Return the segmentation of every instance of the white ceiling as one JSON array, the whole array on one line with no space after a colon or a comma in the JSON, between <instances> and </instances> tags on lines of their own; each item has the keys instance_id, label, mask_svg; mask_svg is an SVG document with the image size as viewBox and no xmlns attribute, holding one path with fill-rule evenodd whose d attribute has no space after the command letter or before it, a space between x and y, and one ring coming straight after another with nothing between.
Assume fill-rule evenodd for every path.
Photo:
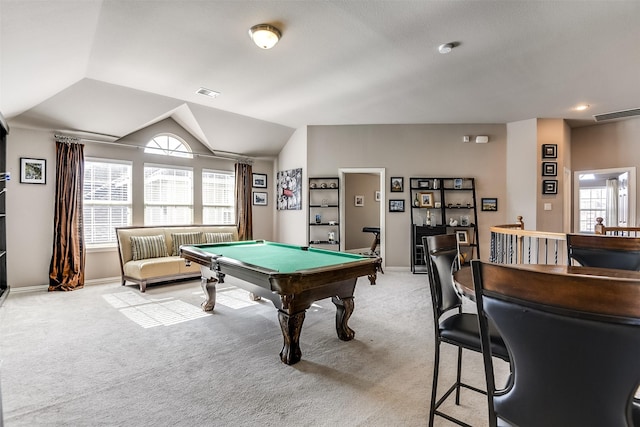
<instances>
[{"instance_id":1,"label":"white ceiling","mask_svg":"<svg viewBox=\"0 0 640 427\"><path fill-rule=\"evenodd\" d=\"M296 128L306 125L420 123L505 123L534 118L566 118L576 124L593 122L591 115L640 107L640 1L485 1L481 0L441 1L266 1L0 0L0 110L12 125L90 132L122 137L166 117L172 117L212 149L256 156L276 155ZM280 28L284 36L272 50L262 50L253 45L246 31L257 23L270 23ZM218 98L210 99L194 93L201 86L222 92ZM460 44L448 55L438 54L437 46L448 41ZM579 102L592 105L586 113L572 110Z\"/></svg>"}]
</instances>

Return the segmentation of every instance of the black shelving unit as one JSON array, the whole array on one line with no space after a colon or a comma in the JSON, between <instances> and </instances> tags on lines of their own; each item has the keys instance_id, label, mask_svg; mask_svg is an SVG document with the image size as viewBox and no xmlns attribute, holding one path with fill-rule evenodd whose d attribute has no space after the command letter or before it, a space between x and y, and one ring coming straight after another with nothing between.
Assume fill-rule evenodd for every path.
<instances>
[{"instance_id":1,"label":"black shelving unit","mask_svg":"<svg viewBox=\"0 0 640 427\"><path fill-rule=\"evenodd\" d=\"M464 263L469 263L471 259L479 258L477 206L474 178L436 177L410 177L409 183L411 202L411 269L413 273L426 273L422 243L422 236L441 234L455 234L459 236L460 250Z\"/></svg>"},{"instance_id":2,"label":"black shelving unit","mask_svg":"<svg viewBox=\"0 0 640 427\"><path fill-rule=\"evenodd\" d=\"M6 167L6 151L7 137L9 130L7 123L0 112L0 306L6 298L9 292L9 288L7 278L6 241L6 183L9 178ZM0 426L2 423L0 416Z\"/></svg>"},{"instance_id":3,"label":"black shelving unit","mask_svg":"<svg viewBox=\"0 0 640 427\"><path fill-rule=\"evenodd\" d=\"M340 189L338 177L314 177L309 179L309 197L308 195L309 207L308 238L310 246L321 247L327 249L340 250L341 246L340 241L340 225L339 221L340 205Z\"/></svg>"}]
</instances>

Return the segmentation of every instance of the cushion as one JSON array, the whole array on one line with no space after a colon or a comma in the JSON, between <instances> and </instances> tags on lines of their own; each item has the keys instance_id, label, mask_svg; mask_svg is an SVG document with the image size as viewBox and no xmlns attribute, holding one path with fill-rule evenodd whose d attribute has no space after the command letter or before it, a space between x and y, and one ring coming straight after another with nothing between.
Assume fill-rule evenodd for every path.
<instances>
[{"instance_id":1,"label":"cushion","mask_svg":"<svg viewBox=\"0 0 640 427\"><path fill-rule=\"evenodd\" d=\"M165 257L169 255L166 247L165 240L163 235L155 235L153 236L132 236L130 237L132 249L132 260L137 260L150 258Z\"/></svg>"},{"instance_id":2,"label":"cushion","mask_svg":"<svg viewBox=\"0 0 640 427\"><path fill-rule=\"evenodd\" d=\"M233 241L233 233L210 232L206 232L208 233L204 233L205 241L205 243L215 243L228 242Z\"/></svg>"},{"instance_id":3,"label":"cushion","mask_svg":"<svg viewBox=\"0 0 640 427\"><path fill-rule=\"evenodd\" d=\"M181 245L188 245L199 244L203 243L203 232L189 232L187 233L172 233L171 235L173 243L173 256L179 256L179 249Z\"/></svg>"}]
</instances>

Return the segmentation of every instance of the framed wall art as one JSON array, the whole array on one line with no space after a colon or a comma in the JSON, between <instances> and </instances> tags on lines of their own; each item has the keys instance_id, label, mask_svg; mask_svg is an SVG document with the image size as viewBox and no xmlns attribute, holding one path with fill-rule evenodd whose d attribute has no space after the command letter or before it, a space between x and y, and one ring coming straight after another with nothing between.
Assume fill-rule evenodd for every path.
<instances>
[{"instance_id":1,"label":"framed wall art","mask_svg":"<svg viewBox=\"0 0 640 427\"><path fill-rule=\"evenodd\" d=\"M455 232L457 240L460 245L468 245L469 241L468 234L466 230L456 230Z\"/></svg>"},{"instance_id":2,"label":"framed wall art","mask_svg":"<svg viewBox=\"0 0 640 427\"><path fill-rule=\"evenodd\" d=\"M555 162L543 162L542 165L542 175L545 176L557 176L557 163Z\"/></svg>"},{"instance_id":3,"label":"framed wall art","mask_svg":"<svg viewBox=\"0 0 640 427\"><path fill-rule=\"evenodd\" d=\"M422 207L433 207L434 205L433 196L434 198L434 193L432 192L421 192L419 193L418 194L418 198L419 206Z\"/></svg>"},{"instance_id":4,"label":"framed wall art","mask_svg":"<svg viewBox=\"0 0 640 427\"><path fill-rule=\"evenodd\" d=\"M253 192L253 205L262 206L266 206L268 203L268 193L266 192Z\"/></svg>"},{"instance_id":5,"label":"framed wall art","mask_svg":"<svg viewBox=\"0 0 640 427\"><path fill-rule=\"evenodd\" d=\"M545 194L557 194L557 190L558 180L543 180L543 188L542 193Z\"/></svg>"},{"instance_id":6,"label":"framed wall art","mask_svg":"<svg viewBox=\"0 0 640 427\"><path fill-rule=\"evenodd\" d=\"M37 184L46 184L46 159L24 158L20 158L20 183Z\"/></svg>"},{"instance_id":7,"label":"framed wall art","mask_svg":"<svg viewBox=\"0 0 640 427\"><path fill-rule=\"evenodd\" d=\"M252 176L252 187L257 188L267 188L267 175L265 174L253 173Z\"/></svg>"},{"instance_id":8,"label":"framed wall art","mask_svg":"<svg viewBox=\"0 0 640 427\"><path fill-rule=\"evenodd\" d=\"M542 147L542 158L557 158L557 144L543 144Z\"/></svg>"},{"instance_id":9,"label":"framed wall art","mask_svg":"<svg viewBox=\"0 0 640 427\"><path fill-rule=\"evenodd\" d=\"M389 200L389 212L404 212L405 210L405 201L403 200Z\"/></svg>"},{"instance_id":10,"label":"framed wall art","mask_svg":"<svg viewBox=\"0 0 640 427\"><path fill-rule=\"evenodd\" d=\"M481 201L481 210L484 211L497 211L498 209L498 202L497 198L482 198Z\"/></svg>"},{"instance_id":11,"label":"framed wall art","mask_svg":"<svg viewBox=\"0 0 640 427\"><path fill-rule=\"evenodd\" d=\"M391 192L404 192L403 177L391 177L390 180L390 188Z\"/></svg>"},{"instance_id":12,"label":"framed wall art","mask_svg":"<svg viewBox=\"0 0 640 427\"><path fill-rule=\"evenodd\" d=\"M354 201L354 205L357 207L363 207L364 205L364 196L362 195L356 195Z\"/></svg>"},{"instance_id":13,"label":"framed wall art","mask_svg":"<svg viewBox=\"0 0 640 427\"><path fill-rule=\"evenodd\" d=\"M302 168L287 170L277 172L277 204L276 206L278 210L302 210Z\"/></svg>"}]
</instances>

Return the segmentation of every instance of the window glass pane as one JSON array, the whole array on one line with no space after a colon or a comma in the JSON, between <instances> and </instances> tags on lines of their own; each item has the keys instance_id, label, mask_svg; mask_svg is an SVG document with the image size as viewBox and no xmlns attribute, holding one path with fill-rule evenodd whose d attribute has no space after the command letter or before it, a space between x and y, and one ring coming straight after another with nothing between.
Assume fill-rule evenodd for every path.
<instances>
[{"instance_id":1,"label":"window glass pane","mask_svg":"<svg viewBox=\"0 0 640 427\"><path fill-rule=\"evenodd\" d=\"M158 135L148 142L145 149L145 153L164 155L187 158L193 158L191 151L187 144L176 137L171 135L163 134L165 135Z\"/></svg>"},{"instance_id":2,"label":"window glass pane","mask_svg":"<svg viewBox=\"0 0 640 427\"><path fill-rule=\"evenodd\" d=\"M115 227L131 225L132 212L131 197L131 164L112 161L87 159L85 165L83 200L83 214L85 240L88 245L116 243Z\"/></svg>"},{"instance_id":3,"label":"window glass pane","mask_svg":"<svg viewBox=\"0 0 640 427\"><path fill-rule=\"evenodd\" d=\"M589 188L581 188L579 192L580 200L579 227L579 232L593 232L597 217L601 217L605 218L606 214L606 187L591 187Z\"/></svg>"},{"instance_id":4,"label":"window glass pane","mask_svg":"<svg viewBox=\"0 0 640 427\"><path fill-rule=\"evenodd\" d=\"M145 216L145 225L173 225L192 224L193 220L193 171L189 169L181 169L157 166L145 166L144 175L145 179L144 188Z\"/></svg>"},{"instance_id":5,"label":"window glass pane","mask_svg":"<svg viewBox=\"0 0 640 427\"><path fill-rule=\"evenodd\" d=\"M235 224L234 206L235 190L235 177L233 173L220 171L207 170L203 170L202 175L202 181L203 219L203 224Z\"/></svg>"}]
</instances>

